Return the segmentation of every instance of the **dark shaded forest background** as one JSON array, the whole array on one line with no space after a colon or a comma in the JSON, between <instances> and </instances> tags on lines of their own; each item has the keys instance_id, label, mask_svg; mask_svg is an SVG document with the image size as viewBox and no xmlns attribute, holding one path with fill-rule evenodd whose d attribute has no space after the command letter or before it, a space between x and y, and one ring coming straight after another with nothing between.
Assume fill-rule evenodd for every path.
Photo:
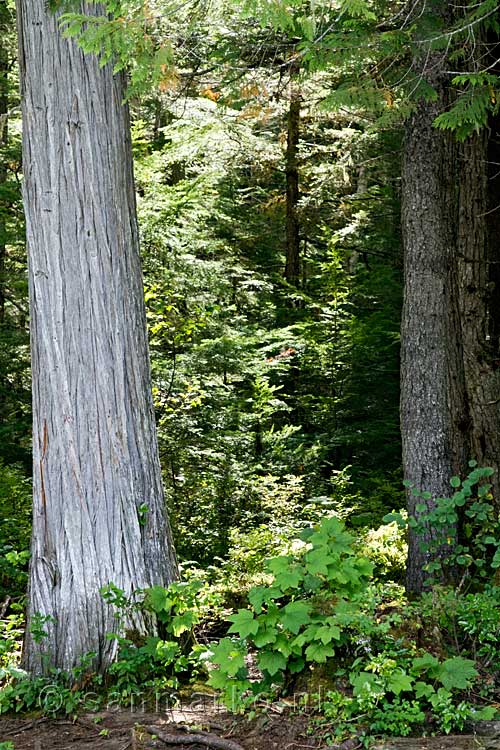
<instances>
[{"instance_id":1,"label":"dark shaded forest background","mask_svg":"<svg viewBox=\"0 0 500 750\"><path fill-rule=\"evenodd\" d=\"M354 526L377 526L386 512L403 506L399 425L399 332L402 291L402 257L399 220L400 126L381 127L363 108L349 107L333 112L323 103L332 84L331 74L292 75L279 64L285 38L251 38L251 27L242 29L244 67L235 59L204 75L181 70L154 95L131 101L135 165L157 423L167 500L179 557L204 566L239 549L272 548L294 530L332 506ZM0 238L0 499L2 505L2 590L9 589L14 571L4 554L27 550L29 540L30 388L26 267L20 187L20 127L12 16L7 8L3 23L7 31L1 51ZM288 228L290 169L298 180L295 238ZM285 272L290 243L297 243L299 275L287 280ZM290 128L298 133L293 165L290 161ZM291 122L292 101L300 103ZM236 71L228 83L227 68Z\"/></svg>"}]
</instances>

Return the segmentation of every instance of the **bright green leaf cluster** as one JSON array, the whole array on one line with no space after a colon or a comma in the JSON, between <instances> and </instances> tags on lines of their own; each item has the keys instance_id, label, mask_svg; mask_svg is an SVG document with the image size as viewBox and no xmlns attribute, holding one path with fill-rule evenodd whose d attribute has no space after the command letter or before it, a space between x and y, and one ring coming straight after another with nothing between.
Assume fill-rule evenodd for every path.
<instances>
[{"instance_id":1,"label":"bright green leaf cluster","mask_svg":"<svg viewBox=\"0 0 500 750\"><path fill-rule=\"evenodd\" d=\"M273 558L267 562L267 569L273 576L270 586L256 586L248 593L252 609L241 609L229 618L231 624L227 637L221 641L214 651L212 661L219 668L211 673L209 684L222 690L226 704L234 709L236 694L239 706L244 705L245 692L251 698L254 694L266 692L273 684L283 683L286 672L294 673L302 670L307 663L324 663L335 654L338 646L346 642L348 629L355 625L360 616L359 598L366 590L373 567L368 560L354 552L353 539L339 519L333 517L325 519L318 527L305 529L301 535L304 546L300 553ZM262 675L261 682L251 683L244 658L249 646L257 648L257 662Z\"/></svg>"}]
</instances>

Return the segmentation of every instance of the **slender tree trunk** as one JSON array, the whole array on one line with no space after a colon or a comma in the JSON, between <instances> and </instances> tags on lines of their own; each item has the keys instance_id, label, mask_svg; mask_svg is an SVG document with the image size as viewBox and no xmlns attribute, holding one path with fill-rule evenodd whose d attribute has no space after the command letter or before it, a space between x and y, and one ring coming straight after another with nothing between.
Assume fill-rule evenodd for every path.
<instances>
[{"instance_id":1,"label":"slender tree trunk","mask_svg":"<svg viewBox=\"0 0 500 750\"><path fill-rule=\"evenodd\" d=\"M60 36L57 19L47 8L46 0L18 0L19 55L22 79L24 191L29 261L33 387L33 469L34 489L33 532L25 664L32 673L46 672L49 666L71 669L86 652L96 652L95 666L103 671L114 656L114 645L105 637L116 625L111 608L104 604L99 589L112 581L128 595L138 588L167 583L176 576L176 562L164 505L154 421L139 252L128 114L123 104L124 86L122 76L113 76L110 64L101 69L95 56L84 56L74 43ZM47 635L38 643L31 630L42 622ZM81 12L95 13L95 6L88 4ZM139 619L132 626L142 628L146 624Z\"/></svg>"},{"instance_id":2,"label":"slender tree trunk","mask_svg":"<svg viewBox=\"0 0 500 750\"><path fill-rule=\"evenodd\" d=\"M9 85L8 76L10 63L8 45L8 33L10 24L10 15L6 0L0 0L0 152L2 152L7 143L8 135L8 113ZM6 262L5 216L6 210L5 206L0 205L0 328L3 324L5 319L5 281ZM0 186L5 184L7 173L4 154L0 153Z\"/></svg>"},{"instance_id":3,"label":"slender tree trunk","mask_svg":"<svg viewBox=\"0 0 500 750\"><path fill-rule=\"evenodd\" d=\"M438 76L432 83L439 94L439 100L433 103L421 101L407 123L403 158L402 219L405 277L401 337L401 422L404 477L419 490L430 492L434 498L450 496L450 476L463 470L468 456L465 386L457 294L456 224L455 176L453 172L454 144L451 135L437 131L431 125L445 102L445 78L438 75L446 59L435 56L427 65ZM421 592L426 576L423 567L429 556L421 547L433 539L434 531L429 526L421 539L410 528L407 573L407 588L409 592ZM408 509L411 516L418 516L415 507L417 502L425 502L408 491Z\"/></svg>"},{"instance_id":4,"label":"slender tree trunk","mask_svg":"<svg viewBox=\"0 0 500 750\"><path fill-rule=\"evenodd\" d=\"M286 178L286 255L285 278L291 284L298 286L300 279L300 229L297 211L299 199L299 176L297 154L300 135L300 120L301 100L299 91L294 87L292 82L291 87L290 102L287 120Z\"/></svg>"}]
</instances>

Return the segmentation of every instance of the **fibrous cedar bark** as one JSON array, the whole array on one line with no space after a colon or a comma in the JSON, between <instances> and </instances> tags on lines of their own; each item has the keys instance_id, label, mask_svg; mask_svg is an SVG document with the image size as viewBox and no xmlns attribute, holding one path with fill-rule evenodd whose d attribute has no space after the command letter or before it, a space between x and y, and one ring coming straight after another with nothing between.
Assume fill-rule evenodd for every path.
<instances>
[{"instance_id":1,"label":"fibrous cedar bark","mask_svg":"<svg viewBox=\"0 0 500 750\"><path fill-rule=\"evenodd\" d=\"M61 36L56 16L47 8L46 0L18 0L19 55L22 79L24 194L28 242L33 384L33 533L25 664L35 674L54 666L70 670L87 652L95 652L94 665L103 671L112 659L115 646L105 635L117 626L111 608L103 602L99 589L111 581L128 595L138 588L170 582L177 572L168 521L165 514L154 420L139 251L128 114L123 102L125 85L121 75L113 76L110 64L101 68L95 56L85 56L75 43ZM33 624L47 633L40 639L33 635ZM88 4L81 12L92 14L97 6ZM140 617L132 624L140 629L144 624Z\"/></svg>"},{"instance_id":2,"label":"fibrous cedar bark","mask_svg":"<svg viewBox=\"0 0 500 750\"><path fill-rule=\"evenodd\" d=\"M450 493L449 477L463 471L468 458L466 397L458 297L458 273L456 251L457 217L455 191L455 146L452 135L435 130L432 124L446 102L445 55L435 52L426 61L426 69L432 71L433 78L430 82L438 93L436 102L420 101L406 125L402 171L402 223L405 277L401 335L401 423L404 477L418 490L431 493L432 497L448 497ZM407 591L421 592L427 575L422 568L430 557L425 548L434 538L435 530L429 524L421 537L410 528L407 570ZM409 515L417 516L415 504L426 502L407 491Z\"/></svg>"}]
</instances>

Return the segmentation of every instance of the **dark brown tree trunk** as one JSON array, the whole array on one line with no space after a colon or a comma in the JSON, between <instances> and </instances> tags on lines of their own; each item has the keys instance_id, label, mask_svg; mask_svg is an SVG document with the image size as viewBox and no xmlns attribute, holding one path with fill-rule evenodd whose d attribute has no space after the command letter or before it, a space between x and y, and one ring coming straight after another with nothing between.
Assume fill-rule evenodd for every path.
<instances>
[{"instance_id":1,"label":"dark brown tree trunk","mask_svg":"<svg viewBox=\"0 0 500 750\"><path fill-rule=\"evenodd\" d=\"M498 479L500 440L500 371L498 367L498 353L491 328L498 316L498 311L492 305L492 271L498 273L497 267L500 256L498 249L498 235L488 230L488 216L492 222L497 221L495 209L499 203L498 181L488 180L489 142L489 132L485 129L460 145L459 214L458 256L459 260L459 296L465 377L469 414L470 454L482 466L490 466L497 471L492 480L498 497L499 484Z\"/></svg>"},{"instance_id":2,"label":"dark brown tree trunk","mask_svg":"<svg viewBox=\"0 0 500 750\"><path fill-rule=\"evenodd\" d=\"M33 673L46 672L51 666L69 670L88 652L96 652L94 666L103 671L114 656L115 646L105 636L117 626L112 609L102 601L100 589L111 581L129 596L138 588L166 584L176 576L176 563L164 504L153 412L127 107L123 107L124 85L122 76L112 76L112 65L101 68L95 56L85 56L74 42L61 37L56 16L48 10L46 0L18 0L19 55L22 79L24 192L29 262L33 388L33 529L25 665ZM41 623L46 635L38 641L31 627ZM147 625L139 615L131 625L142 630ZM94 4L81 7L84 13L96 12Z\"/></svg>"},{"instance_id":3,"label":"dark brown tree trunk","mask_svg":"<svg viewBox=\"0 0 500 750\"><path fill-rule=\"evenodd\" d=\"M299 190L298 147L300 136L300 123L301 101L299 92L292 83L287 121L286 177L286 254L285 277L287 281L295 286L299 286L300 276L300 228L298 214Z\"/></svg>"},{"instance_id":4,"label":"dark brown tree trunk","mask_svg":"<svg viewBox=\"0 0 500 750\"><path fill-rule=\"evenodd\" d=\"M456 208L454 162L454 143L451 135L437 131L432 124L446 101L445 75L439 76L439 70L444 68L445 58L435 55L428 63L428 69L434 71L435 80L430 81L440 95L438 101L432 103L421 101L407 123L404 147L402 197L402 223L405 277L401 337L401 422L404 476L417 490L430 492L433 498L450 496L449 480L452 475L463 471L468 457L465 385L457 293L456 222ZM407 573L407 590L412 593L422 591L427 574L422 570L430 555L421 547L435 538L435 532L429 525L421 538L410 528ZM418 516L415 507L418 502L427 503L408 491L408 509L411 516Z\"/></svg>"}]
</instances>

